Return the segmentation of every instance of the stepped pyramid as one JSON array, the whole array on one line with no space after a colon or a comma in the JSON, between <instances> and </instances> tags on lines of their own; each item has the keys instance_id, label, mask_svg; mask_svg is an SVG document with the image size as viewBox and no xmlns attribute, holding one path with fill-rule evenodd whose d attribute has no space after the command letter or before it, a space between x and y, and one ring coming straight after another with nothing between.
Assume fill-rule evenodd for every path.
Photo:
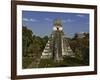
<instances>
[{"instance_id":1,"label":"stepped pyramid","mask_svg":"<svg viewBox=\"0 0 100 80\"><path fill-rule=\"evenodd\" d=\"M42 54L41 58L44 59L50 59L50 58L54 60L55 61L59 61L63 60L64 55L65 56L69 56L73 57L74 55L74 54L71 48L67 39L68 38L65 38L62 26L60 19L55 19L53 25L53 31L49 38L49 39L42 53Z\"/></svg>"}]
</instances>

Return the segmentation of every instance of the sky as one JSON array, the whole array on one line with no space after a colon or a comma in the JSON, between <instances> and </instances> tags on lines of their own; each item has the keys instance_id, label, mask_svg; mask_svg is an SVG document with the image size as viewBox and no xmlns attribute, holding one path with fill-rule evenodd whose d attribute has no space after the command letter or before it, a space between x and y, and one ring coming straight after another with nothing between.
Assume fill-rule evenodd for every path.
<instances>
[{"instance_id":1,"label":"sky","mask_svg":"<svg viewBox=\"0 0 100 80\"><path fill-rule=\"evenodd\" d=\"M27 26L27 28L32 30L33 34L35 34L35 35L43 37L47 35L49 36L52 32L53 30L53 21L58 18L59 19L61 20L62 25L65 36L71 37L76 33L85 32L89 32L89 14L81 13L69 13L65 12L67 13L57 12L45 12L41 11L43 12L35 11L22 11L22 22L23 26Z\"/></svg>"}]
</instances>

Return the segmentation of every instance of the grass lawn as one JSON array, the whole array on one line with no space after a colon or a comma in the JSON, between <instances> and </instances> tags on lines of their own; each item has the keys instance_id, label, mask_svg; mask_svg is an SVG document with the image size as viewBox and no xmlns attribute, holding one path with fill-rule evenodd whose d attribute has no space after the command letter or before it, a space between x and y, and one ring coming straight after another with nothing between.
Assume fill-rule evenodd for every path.
<instances>
[{"instance_id":1,"label":"grass lawn","mask_svg":"<svg viewBox=\"0 0 100 80\"><path fill-rule=\"evenodd\" d=\"M64 57L63 61L59 62L60 63L55 62L51 59L41 59L39 66L39 67L43 68L41 67L66 67L71 66L69 67L74 66L85 66L85 65L83 61L73 57Z\"/></svg>"},{"instance_id":2,"label":"grass lawn","mask_svg":"<svg viewBox=\"0 0 100 80\"><path fill-rule=\"evenodd\" d=\"M22 63L22 68L27 68L32 62L33 58L31 57L23 57L22 60L23 58Z\"/></svg>"},{"instance_id":3,"label":"grass lawn","mask_svg":"<svg viewBox=\"0 0 100 80\"><path fill-rule=\"evenodd\" d=\"M23 66L23 68L29 68L29 65L32 64L31 66L31 68L49 68L49 67L73 67L73 66L86 66L86 64L84 64L84 61L81 60L74 57L69 57L67 56L63 58L63 60L58 63L58 62L55 62L53 59L41 59L38 65L38 67L35 66L35 64L32 64L32 61L35 61L35 60L33 60L33 57L23 57L23 61L22 62L23 63L22 66ZM87 64L88 65L88 64Z\"/></svg>"}]
</instances>

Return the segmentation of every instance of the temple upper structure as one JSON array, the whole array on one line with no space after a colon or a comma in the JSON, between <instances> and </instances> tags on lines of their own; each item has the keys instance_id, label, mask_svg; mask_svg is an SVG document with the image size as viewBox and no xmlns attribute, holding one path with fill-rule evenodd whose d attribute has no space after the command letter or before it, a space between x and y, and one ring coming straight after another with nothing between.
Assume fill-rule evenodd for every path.
<instances>
[{"instance_id":1,"label":"temple upper structure","mask_svg":"<svg viewBox=\"0 0 100 80\"><path fill-rule=\"evenodd\" d=\"M50 59L50 58L54 60L56 62L62 61L64 56L68 56L73 57L74 55L74 54L71 48L67 39L68 38L65 38L63 30L62 24L60 19L55 19L53 23L53 29L52 34L51 34L47 43L42 53L42 54L41 58L44 59Z\"/></svg>"}]
</instances>

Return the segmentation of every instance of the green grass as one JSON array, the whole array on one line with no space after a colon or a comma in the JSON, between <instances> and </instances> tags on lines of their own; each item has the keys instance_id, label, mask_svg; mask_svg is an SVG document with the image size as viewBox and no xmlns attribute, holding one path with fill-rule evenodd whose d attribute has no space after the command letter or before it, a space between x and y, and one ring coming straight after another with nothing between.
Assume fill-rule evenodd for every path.
<instances>
[{"instance_id":1,"label":"green grass","mask_svg":"<svg viewBox=\"0 0 100 80\"><path fill-rule=\"evenodd\" d=\"M85 63L81 60L73 57L65 57L64 60L65 64L67 64L69 66L83 66L84 64Z\"/></svg>"},{"instance_id":2,"label":"green grass","mask_svg":"<svg viewBox=\"0 0 100 80\"><path fill-rule=\"evenodd\" d=\"M23 58L22 63L22 67L23 69L28 67L32 62L33 58L31 57L23 57L22 60Z\"/></svg>"},{"instance_id":3,"label":"green grass","mask_svg":"<svg viewBox=\"0 0 100 80\"><path fill-rule=\"evenodd\" d=\"M55 64L53 60L51 59L41 59L39 66L40 67L53 67Z\"/></svg>"},{"instance_id":4,"label":"green grass","mask_svg":"<svg viewBox=\"0 0 100 80\"><path fill-rule=\"evenodd\" d=\"M80 59L73 57L69 57L67 56L63 58L63 60L58 63L59 62L56 62L52 59L41 59L39 64L38 67L38 68L45 68L46 66L46 68L53 67L66 67L79 66L84 66L89 64L84 64L84 61L80 60ZM28 66L32 63L33 59L32 57L23 57L22 66L24 69L27 68L28 68ZM31 68L37 68L37 67L34 67L36 66L32 64L33 67Z\"/></svg>"},{"instance_id":5,"label":"green grass","mask_svg":"<svg viewBox=\"0 0 100 80\"><path fill-rule=\"evenodd\" d=\"M85 66L84 62L83 61L76 58L70 57L64 57L64 60L58 63L53 61L52 59L41 59L39 66L39 67L43 68L44 67L66 67L71 66L69 67L74 66Z\"/></svg>"}]
</instances>

